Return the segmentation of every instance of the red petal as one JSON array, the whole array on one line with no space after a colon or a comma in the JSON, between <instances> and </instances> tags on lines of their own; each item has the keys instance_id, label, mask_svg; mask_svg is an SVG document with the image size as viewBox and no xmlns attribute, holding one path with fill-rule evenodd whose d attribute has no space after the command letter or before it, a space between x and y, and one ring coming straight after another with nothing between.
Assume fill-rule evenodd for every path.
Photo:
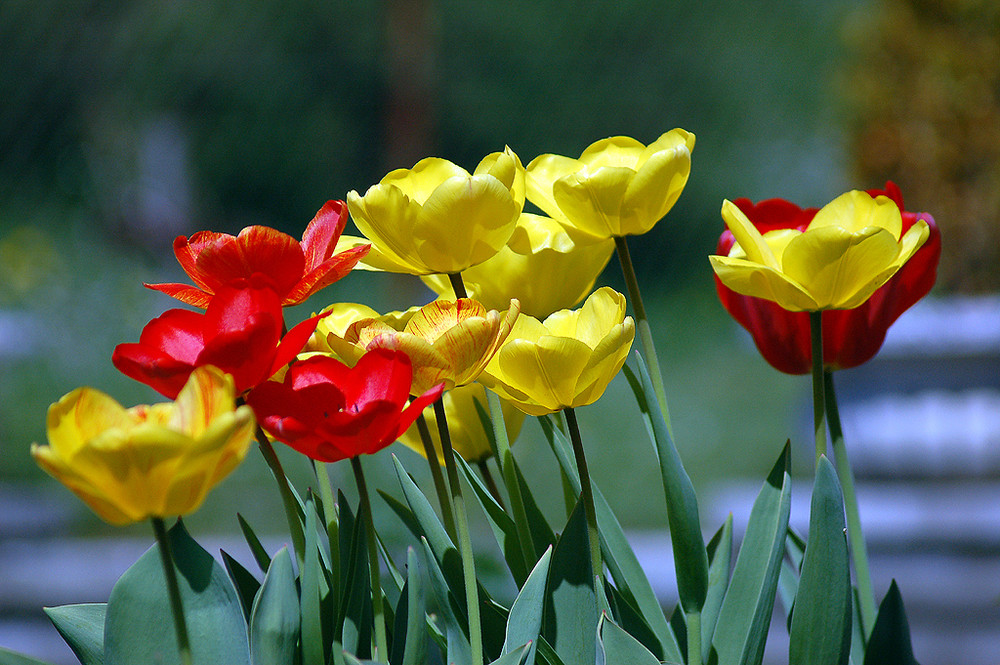
<instances>
[{"instance_id":1,"label":"red petal","mask_svg":"<svg viewBox=\"0 0 1000 665\"><path fill-rule=\"evenodd\" d=\"M145 347L159 351L164 355L192 365L205 346L205 314L188 310L172 309L153 319L144 327L140 335L139 344Z\"/></svg>"},{"instance_id":2,"label":"red petal","mask_svg":"<svg viewBox=\"0 0 1000 665\"><path fill-rule=\"evenodd\" d=\"M307 226L302 237L301 247L305 260L305 272L312 272L332 256L338 241L345 227L348 216L346 202L337 200L331 200L326 203L316 214Z\"/></svg>"},{"instance_id":3,"label":"red petal","mask_svg":"<svg viewBox=\"0 0 1000 665\"><path fill-rule=\"evenodd\" d=\"M281 296L291 290L303 275L305 263L300 245L294 238L272 228L261 226L243 228L238 237L206 246L197 256L197 269L203 275L210 276L217 285L215 291L219 291L219 286L241 279L250 279L256 272L264 275L273 283L273 287Z\"/></svg>"},{"instance_id":4,"label":"red petal","mask_svg":"<svg viewBox=\"0 0 1000 665\"><path fill-rule=\"evenodd\" d=\"M279 369L292 361L305 345L315 330L318 322L329 313L311 317L296 325L283 337L278 345L270 370L270 375L276 373Z\"/></svg>"},{"instance_id":5,"label":"red petal","mask_svg":"<svg viewBox=\"0 0 1000 665\"><path fill-rule=\"evenodd\" d=\"M139 343L118 344L112 355L112 363L120 371L127 376L149 386L169 399L175 399L187 380L194 368L192 365L172 358L155 348Z\"/></svg>"},{"instance_id":6,"label":"red petal","mask_svg":"<svg viewBox=\"0 0 1000 665\"><path fill-rule=\"evenodd\" d=\"M341 279L351 272L357 263L366 256L370 249L370 245L364 245L343 251L322 263L305 275L285 297L283 303L285 305L292 305L299 304L316 292Z\"/></svg>"},{"instance_id":7,"label":"red petal","mask_svg":"<svg viewBox=\"0 0 1000 665\"><path fill-rule=\"evenodd\" d=\"M203 309L207 307L212 298L212 294L190 285L172 283L156 284L151 284L145 283L144 287L161 292L185 303Z\"/></svg>"},{"instance_id":8,"label":"red petal","mask_svg":"<svg viewBox=\"0 0 1000 665\"><path fill-rule=\"evenodd\" d=\"M198 265L198 257L206 248L235 241L235 236L208 231L199 231L188 238L179 235L174 242L174 250L176 258L184 271L195 283L205 291L211 294L221 283L216 277L209 273L202 272Z\"/></svg>"}]
</instances>

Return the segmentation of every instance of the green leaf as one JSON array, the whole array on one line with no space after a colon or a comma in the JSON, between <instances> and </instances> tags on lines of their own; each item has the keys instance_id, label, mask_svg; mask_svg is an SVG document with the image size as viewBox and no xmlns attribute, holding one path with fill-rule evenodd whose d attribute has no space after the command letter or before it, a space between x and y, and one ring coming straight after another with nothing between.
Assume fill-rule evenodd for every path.
<instances>
[{"instance_id":1,"label":"green leaf","mask_svg":"<svg viewBox=\"0 0 1000 665\"><path fill-rule=\"evenodd\" d=\"M846 665L850 654L852 618L850 568L846 535L843 498L834 468L825 456L821 456L817 464L811 504L808 540L803 560L790 631L789 661L793 665Z\"/></svg>"},{"instance_id":2,"label":"green leaf","mask_svg":"<svg viewBox=\"0 0 1000 665\"><path fill-rule=\"evenodd\" d=\"M556 536L537 503L528 484L525 479L515 458L510 455L509 462L504 468L510 468L513 473L524 514L534 549L534 560L528 564L531 568L547 548L555 544Z\"/></svg>"},{"instance_id":3,"label":"green leaf","mask_svg":"<svg viewBox=\"0 0 1000 665\"><path fill-rule=\"evenodd\" d=\"M237 592L222 568L197 542L193 541L180 520L168 532L194 660L198 663L250 664L247 629ZM104 635L104 665L146 665L159 662L180 662L173 623L159 549L155 546L140 557L121 577L113 587L108 603Z\"/></svg>"},{"instance_id":4,"label":"green leaf","mask_svg":"<svg viewBox=\"0 0 1000 665\"><path fill-rule=\"evenodd\" d=\"M491 662L490 665L527 665L530 661L527 660L529 652L534 653L533 643L527 643L501 656L496 660Z\"/></svg>"},{"instance_id":5,"label":"green leaf","mask_svg":"<svg viewBox=\"0 0 1000 665\"><path fill-rule=\"evenodd\" d=\"M426 538L421 537L421 542L424 561L429 574L428 578L444 628L447 644L447 663L466 663L471 662L471 647L468 639L465 616L463 616L461 622L455 612L454 595L445 579L441 569Z\"/></svg>"},{"instance_id":6,"label":"green leaf","mask_svg":"<svg viewBox=\"0 0 1000 665\"><path fill-rule=\"evenodd\" d=\"M708 559L701 529L697 499L693 485L684 467L659 407L649 375L642 357L635 351L634 356L642 390L636 393L639 408L652 430L666 498L667 513L674 558L679 597L685 612L700 612L705 602L708 585Z\"/></svg>"},{"instance_id":7,"label":"green leaf","mask_svg":"<svg viewBox=\"0 0 1000 665\"><path fill-rule=\"evenodd\" d=\"M102 603L88 604L65 605L59 607L43 608L45 613L80 661L81 665L104 665L104 631L106 615L106 604Z\"/></svg>"},{"instance_id":8,"label":"green leaf","mask_svg":"<svg viewBox=\"0 0 1000 665\"><path fill-rule=\"evenodd\" d=\"M370 576L367 555L366 531L363 520L352 514L345 499L341 498L339 502L341 509L341 545L347 556L341 556L342 572L342 597L339 604L340 609L335 625L334 634L339 634L343 649L349 653L366 655L370 652L371 633L373 617ZM350 525L350 532L345 528Z\"/></svg>"},{"instance_id":9,"label":"green leaf","mask_svg":"<svg viewBox=\"0 0 1000 665\"><path fill-rule=\"evenodd\" d=\"M305 518L304 536L305 540L304 565L300 579L301 634L302 656L303 665L325 665L327 646L323 638L321 619L320 561L317 532L318 524L317 516L311 496L307 496L304 508Z\"/></svg>"},{"instance_id":10,"label":"green leaf","mask_svg":"<svg viewBox=\"0 0 1000 665\"><path fill-rule=\"evenodd\" d=\"M613 622L609 620L607 616L602 616L598 625L598 637L596 657L596 665L619 665L623 664L634 665L660 665L659 659L637 640Z\"/></svg>"},{"instance_id":11,"label":"green leaf","mask_svg":"<svg viewBox=\"0 0 1000 665\"><path fill-rule=\"evenodd\" d=\"M712 640L720 665L757 665L761 662L774 602L790 509L790 447L787 443L763 485L753 505L744 539L739 551L731 580L720 610Z\"/></svg>"},{"instance_id":12,"label":"green leaf","mask_svg":"<svg viewBox=\"0 0 1000 665\"><path fill-rule=\"evenodd\" d=\"M401 665L422 665L426 660L427 650L425 625L426 619L426 600L424 592L423 577L415 550L411 546L407 551L407 580L396 611L397 625L403 625L403 630L396 630L394 634L394 646L403 643L402 656L399 661ZM404 596L406 600L405 608L403 605Z\"/></svg>"},{"instance_id":13,"label":"green leaf","mask_svg":"<svg viewBox=\"0 0 1000 665\"><path fill-rule=\"evenodd\" d=\"M541 631L546 599L545 595L551 558L552 549L550 546L538 561L520 590L510 609L502 653L507 654L519 648L519 645L530 643L530 647L526 653L526 664L532 665L534 661L538 638Z\"/></svg>"},{"instance_id":14,"label":"green leaf","mask_svg":"<svg viewBox=\"0 0 1000 665\"><path fill-rule=\"evenodd\" d=\"M51 664L28 656L11 651L0 646L0 665L51 665ZM82 665L89 665L89 663L85 663Z\"/></svg>"},{"instance_id":15,"label":"green leaf","mask_svg":"<svg viewBox=\"0 0 1000 665\"><path fill-rule=\"evenodd\" d=\"M275 556L253 604L250 621L250 640L251 662L255 665L293 665L300 631L300 615L299 598L292 562L287 548L283 547Z\"/></svg>"},{"instance_id":16,"label":"green leaf","mask_svg":"<svg viewBox=\"0 0 1000 665\"><path fill-rule=\"evenodd\" d=\"M702 645L702 662L708 661L712 646L710 638L714 631L719 612L728 587L733 547L733 525L732 514L729 514L726 520L707 545L707 552L710 562L708 588L705 603L701 613Z\"/></svg>"},{"instance_id":17,"label":"green leaf","mask_svg":"<svg viewBox=\"0 0 1000 665\"><path fill-rule=\"evenodd\" d=\"M880 606L864 659L864 665L918 665L913 654L909 626L901 594L894 579Z\"/></svg>"},{"instance_id":18,"label":"green leaf","mask_svg":"<svg viewBox=\"0 0 1000 665\"><path fill-rule=\"evenodd\" d=\"M599 619L594 584L594 576L590 562L589 547L586 521L582 500L578 502L553 550L546 590L546 604L543 622L543 634L564 662L573 664L594 662L596 650L596 628Z\"/></svg>"},{"instance_id":19,"label":"green leaf","mask_svg":"<svg viewBox=\"0 0 1000 665\"><path fill-rule=\"evenodd\" d=\"M249 622L251 612L255 597L262 583L240 563L223 550L220 551L224 566L237 591L244 614L244 618Z\"/></svg>"},{"instance_id":20,"label":"green leaf","mask_svg":"<svg viewBox=\"0 0 1000 665\"><path fill-rule=\"evenodd\" d=\"M786 558L782 561L778 585L778 593L785 616L786 622L786 629L790 630L795 598L798 588L800 571L806 543L804 539L789 525L787 532L785 548Z\"/></svg>"},{"instance_id":21,"label":"green leaf","mask_svg":"<svg viewBox=\"0 0 1000 665\"><path fill-rule=\"evenodd\" d=\"M270 565L271 559L254 531L242 515L237 514L239 525L253 557L262 573L266 573Z\"/></svg>"}]
</instances>

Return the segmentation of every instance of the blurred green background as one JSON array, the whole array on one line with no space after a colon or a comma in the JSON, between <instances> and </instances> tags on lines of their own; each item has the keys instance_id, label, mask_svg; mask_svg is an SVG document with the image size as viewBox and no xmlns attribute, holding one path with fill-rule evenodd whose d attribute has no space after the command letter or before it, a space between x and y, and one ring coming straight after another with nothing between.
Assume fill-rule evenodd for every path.
<instances>
[{"instance_id":1,"label":"blurred green background","mask_svg":"<svg viewBox=\"0 0 1000 665\"><path fill-rule=\"evenodd\" d=\"M925 203L905 182L907 152L873 166L860 158L857 138L874 116L891 126L892 105L854 84L874 61L916 67L878 39L893 37L879 27L905 11L917 30L940 30L940 14L964 3L803 0L608 1L518 0L467 2L448 0L196 2L5 0L0 15L0 482L43 486L66 497L80 531L107 533L86 510L36 468L27 453L30 442L43 440L47 404L80 384L94 385L129 405L159 397L115 372L109 360L115 344L135 340L146 321L174 303L141 283L183 280L169 246L174 235L208 229L234 233L247 224L268 224L297 236L324 201L368 188L390 170L436 154L471 169L483 155L509 145L525 162L546 151L576 156L595 139L624 133L647 143L675 126L697 134L691 179L677 206L651 233L631 242L660 349L679 447L698 488L732 477L762 478L788 436L807 459L803 416L809 380L781 375L766 365L716 301L707 259L722 228L719 211L723 198L788 198L802 205L821 205L847 189L876 187L895 176L911 203ZM629 527L663 527L662 512L643 509L650 500L660 501L659 475L624 381L618 379L601 402L579 413L596 478ZM281 507L263 463L253 454L190 521L199 529L235 530L234 509L281 530ZM290 314L292 321L335 300L362 301L379 309L404 308L427 294L414 278L354 273ZM528 422L516 451L533 482L553 487L549 510L560 509L556 468L534 423ZM308 483L306 462L285 454L290 473ZM612 262L600 281L622 290L621 270ZM388 458L382 454L368 462L388 484ZM964 30L988 31L991 23L967 15ZM335 482L353 492L346 470L336 469ZM419 475L425 467L404 450L405 463Z\"/></svg>"}]
</instances>

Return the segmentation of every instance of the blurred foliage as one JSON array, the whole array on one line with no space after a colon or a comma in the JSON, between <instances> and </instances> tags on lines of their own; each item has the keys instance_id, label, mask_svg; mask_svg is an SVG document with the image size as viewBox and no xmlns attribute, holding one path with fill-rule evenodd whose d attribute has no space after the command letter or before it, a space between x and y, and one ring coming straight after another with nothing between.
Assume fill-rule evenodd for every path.
<instances>
[{"instance_id":1,"label":"blurred foliage","mask_svg":"<svg viewBox=\"0 0 1000 665\"><path fill-rule=\"evenodd\" d=\"M1000 290L1000 150L1000 4L984 0L883 0L875 11L858 12L847 23L846 35L853 58L841 81L850 116L848 136L852 136L853 167L862 183L890 177L901 186L909 210L929 210L941 227L946 249L941 261L938 285L950 291L975 292Z\"/></svg>"}]
</instances>

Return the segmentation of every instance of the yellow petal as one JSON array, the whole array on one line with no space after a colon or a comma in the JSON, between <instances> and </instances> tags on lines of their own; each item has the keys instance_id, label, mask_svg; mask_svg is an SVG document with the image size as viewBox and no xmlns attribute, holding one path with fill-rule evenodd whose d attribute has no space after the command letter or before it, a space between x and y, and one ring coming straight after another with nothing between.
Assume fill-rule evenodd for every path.
<instances>
[{"instance_id":1,"label":"yellow petal","mask_svg":"<svg viewBox=\"0 0 1000 665\"><path fill-rule=\"evenodd\" d=\"M684 144L677 147L664 150L652 154L639 169L628 185L621 207L622 225L622 232L627 235L640 235L647 232L662 218L668 213L680 196L689 178L691 163L690 153Z\"/></svg>"},{"instance_id":2,"label":"yellow petal","mask_svg":"<svg viewBox=\"0 0 1000 665\"><path fill-rule=\"evenodd\" d=\"M637 165L641 168L650 157L659 152L667 150L676 150L683 146L689 155L692 153L695 145L695 134L679 128L675 128L663 134L655 141L647 146L639 158Z\"/></svg>"},{"instance_id":3,"label":"yellow petal","mask_svg":"<svg viewBox=\"0 0 1000 665\"><path fill-rule=\"evenodd\" d=\"M509 146L505 146L504 151L492 153L484 158L474 171L474 175L487 174L494 176L508 189L519 208L523 208L526 190L525 177L525 169L519 158Z\"/></svg>"},{"instance_id":4,"label":"yellow petal","mask_svg":"<svg viewBox=\"0 0 1000 665\"><path fill-rule=\"evenodd\" d=\"M225 413L231 413L235 407L235 390L232 377L212 366L203 366L195 369L175 400L170 419L166 424L170 429L187 434L193 439L198 439L217 417Z\"/></svg>"},{"instance_id":5,"label":"yellow petal","mask_svg":"<svg viewBox=\"0 0 1000 665\"><path fill-rule=\"evenodd\" d=\"M743 251L748 261L759 264L772 269L780 271L780 267L772 250L759 232L740 209L728 199L723 202L721 214L726 225L730 230Z\"/></svg>"},{"instance_id":6,"label":"yellow petal","mask_svg":"<svg viewBox=\"0 0 1000 665\"><path fill-rule=\"evenodd\" d=\"M373 245L364 261L368 266L392 272L406 272L411 268L419 272L428 272L415 253L411 239L421 208L419 203L408 196L401 189L390 184L373 185L362 198L354 191L348 193L347 202L351 217L360 231Z\"/></svg>"},{"instance_id":7,"label":"yellow petal","mask_svg":"<svg viewBox=\"0 0 1000 665\"><path fill-rule=\"evenodd\" d=\"M635 327L632 317L626 317L623 322L613 327L594 348L587 365L581 373L577 382L576 395L573 406L581 406L593 403L602 396L611 380L617 375L627 358L634 339Z\"/></svg>"},{"instance_id":8,"label":"yellow petal","mask_svg":"<svg viewBox=\"0 0 1000 665\"><path fill-rule=\"evenodd\" d=\"M47 415L47 430L49 443L57 456L68 459L82 446L108 429L127 431L138 424L139 420L107 394L89 387L84 387L72 391L50 406Z\"/></svg>"},{"instance_id":9,"label":"yellow petal","mask_svg":"<svg viewBox=\"0 0 1000 665\"><path fill-rule=\"evenodd\" d=\"M398 169L391 172L382 179L380 184L392 185L397 188L418 204L424 204L439 185L450 178L467 178L471 175L463 168L445 159L432 157L419 160L411 169Z\"/></svg>"},{"instance_id":10,"label":"yellow petal","mask_svg":"<svg viewBox=\"0 0 1000 665\"><path fill-rule=\"evenodd\" d=\"M766 299L777 303L782 307L791 311L814 311L820 308L818 304L802 286L795 283L778 270L740 258L716 256L709 257L715 273L723 284L739 294Z\"/></svg>"},{"instance_id":11,"label":"yellow petal","mask_svg":"<svg viewBox=\"0 0 1000 665\"><path fill-rule=\"evenodd\" d=\"M620 216L622 203L629 184L635 174L634 170L626 167L604 166L592 171L583 169L556 181L553 186L553 196L569 223L581 230L597 237L610 237L622 234Z\"/></svg>"},{"instance_id":12,"label":"yellow petal","mask_svg":"<svg viewBox=\"0 0 1000 665\"><path fill-rule=\"evenodd\" d=\"M579 159L591 172L601 167L625 167L635 172L640 158L646 148L642 143L633 138L625 136L615 136L596 141L586 148Z\"/></svg>"},{"instance_id":13,"label":"yellow petal","mask_svg":"<svg viewBox=\"0 0 1000 665\"><path fill-rule=\"evenodd\" d=\"M810 230L830 226L839 227L851 233L857 233L868 227L876 227L888 230L894 240L898 240L901 234L901 214L894 201L884 196L880 196L874 199L864 191L854 190L841 195L819 210L809 225Z\"/></svg>"},{"instance_id":14,"label":"yellow petal","mask_svg":"<svg viewBox=\"0 0 1000 665\"><path fill-rule=\"evenodd\" d=\"M554 154L541 155L530 162L526 168L526 180L527 198L549 216L559 221L566 221L565 216L553 197L553 186L556 181L577 171L584 165L578 160Z\"/></svg>"}]
</instances>

